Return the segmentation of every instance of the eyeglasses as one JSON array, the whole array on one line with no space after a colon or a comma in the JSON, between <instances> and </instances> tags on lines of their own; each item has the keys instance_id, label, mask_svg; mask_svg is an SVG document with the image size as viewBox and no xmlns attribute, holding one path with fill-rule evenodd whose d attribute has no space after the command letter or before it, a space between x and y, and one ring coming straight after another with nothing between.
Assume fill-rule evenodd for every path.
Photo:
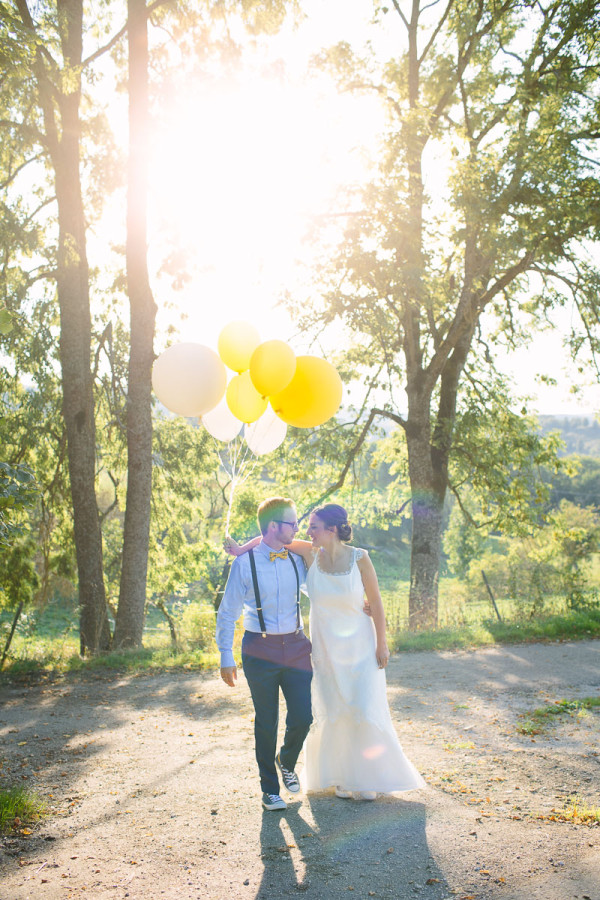
<instances>
[{"instance_id":1,"label":"eyeglasses","mask_svg":"<svg viewBox=\"0 0 600 900\"><path fill-rule=\"evenodd\" d=\"M299 527L298 523L297 521L293 522L290 522L286 520L271 520L279 524L291 525L290 526L296 531Z\"/></svg>"}]
</instances>

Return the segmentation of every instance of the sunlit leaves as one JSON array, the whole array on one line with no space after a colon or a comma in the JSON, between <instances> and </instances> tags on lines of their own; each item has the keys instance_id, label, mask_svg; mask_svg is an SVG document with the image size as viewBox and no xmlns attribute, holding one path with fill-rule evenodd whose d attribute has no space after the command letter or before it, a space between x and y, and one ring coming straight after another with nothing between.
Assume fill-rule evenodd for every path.
<instances>
[{"instance_id":1,"label":"sunlit leaves","mask_svg":"<svg viewBox=\"0 0 600 900\"><path fill-rule=\"evenodd\" d=\"M37 489L33 474L26 466L20 465L12 466L5 462L0 462L0 546L7 546L19 531L18 519L15 520L15 513L33 503Z\"/></svg>"}]
</instances>

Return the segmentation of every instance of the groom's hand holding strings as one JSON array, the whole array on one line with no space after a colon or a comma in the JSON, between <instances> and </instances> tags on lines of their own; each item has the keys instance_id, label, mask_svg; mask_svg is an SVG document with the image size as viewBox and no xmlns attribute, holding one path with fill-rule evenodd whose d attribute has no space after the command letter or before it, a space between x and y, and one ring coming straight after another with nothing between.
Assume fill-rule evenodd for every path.
<instances>
[{"instance_id":1,"label":"groom's hand holding strings","mask_svg":"<svg viewBox=\"0 0 600 900\"><path fill-rule=\"evenodd\" d=\"M237 677L237 666L232 666L230 667L224 667L220 669L221 678L229 687L234 687Z\"/></svg>"}]
</instances>

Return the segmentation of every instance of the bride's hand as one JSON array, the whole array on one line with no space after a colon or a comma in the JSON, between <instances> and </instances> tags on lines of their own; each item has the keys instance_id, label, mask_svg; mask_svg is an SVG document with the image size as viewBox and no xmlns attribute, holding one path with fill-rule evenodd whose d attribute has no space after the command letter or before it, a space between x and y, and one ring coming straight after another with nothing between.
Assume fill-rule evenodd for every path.
<instances>
[{"instance_id":1,"label":"bride's hand","mask_svg":"<svg viewBox=\"0 0 600 900\"><path fill-rule=\"evenodd\" d=\"M376 655L377 663L379 668L385 668L388 663L390 654L386 643L381 644L377 644L376 651Z\"/></svg>"},{"instance_id":2,"label":"bride's hand","mask_svg":"<svg viewBox=\"0 0 600 900\"><path fill-rule=\"evenodd\" d=\"M223 542L223 547L226 552L234 556L240 555L239 553L240 545L232 537L228 535Z\"/></svg>"}]
</instances>

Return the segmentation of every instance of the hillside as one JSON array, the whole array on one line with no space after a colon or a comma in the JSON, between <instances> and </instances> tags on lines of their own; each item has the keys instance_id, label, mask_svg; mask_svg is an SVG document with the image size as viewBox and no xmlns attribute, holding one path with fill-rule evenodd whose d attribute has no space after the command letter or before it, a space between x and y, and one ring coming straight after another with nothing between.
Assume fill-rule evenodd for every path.
<instances>
[{"instance_id":1,"label":"hillside","mask_svg":"<svg viewBox=\"0 0 600 900\"><path fill-rule=\"evenodd\" d=\"M564 455L576 454L595 457L600 457L600 423L592 416L586 417L545 415L539 417L542 433L546 434L552 431L559 431L565 446L563 451Z\"/></svg>"}]
</instances>

